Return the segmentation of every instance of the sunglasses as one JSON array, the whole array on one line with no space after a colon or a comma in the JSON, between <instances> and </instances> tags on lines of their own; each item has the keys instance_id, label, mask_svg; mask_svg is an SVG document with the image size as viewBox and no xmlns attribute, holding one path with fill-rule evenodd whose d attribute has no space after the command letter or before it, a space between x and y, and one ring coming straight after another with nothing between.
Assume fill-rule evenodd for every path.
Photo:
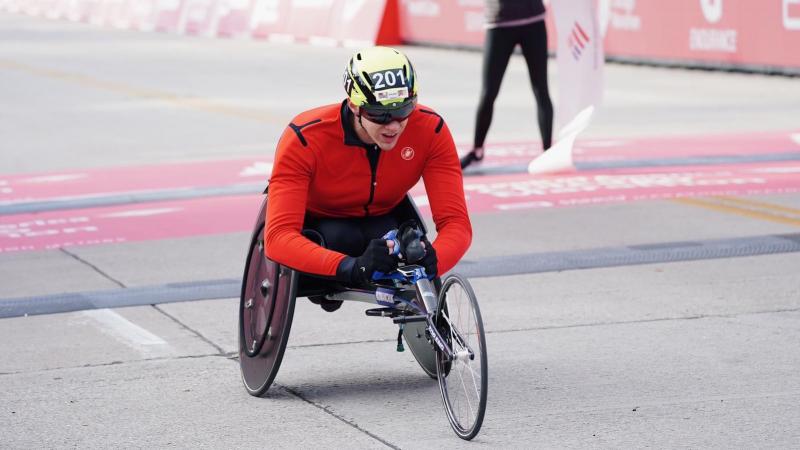
<instances>
[{"instance_id":1,"label":"sunglasses","mask_svg":"<svg viewBox=\"0 0 800 450\"><path fill-rule=\"evenodd\" d=\"M360 112L361 116L371 122L382 125L388 124L393 121L397 121L401 122L409 117L414 111L416 104L416 99L410 99L403 103L400 107L390 108L384 106L366 105L360 106Z\"/></svg>"}]
</instances>

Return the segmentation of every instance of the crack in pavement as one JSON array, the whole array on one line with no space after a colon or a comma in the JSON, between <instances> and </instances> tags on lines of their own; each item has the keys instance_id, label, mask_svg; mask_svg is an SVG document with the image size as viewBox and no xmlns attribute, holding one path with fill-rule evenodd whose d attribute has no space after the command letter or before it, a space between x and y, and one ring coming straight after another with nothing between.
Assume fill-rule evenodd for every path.
<instances>
[{"instance_id":1,"label":"crack in pavement","mask_svg":"<svg viewBox=\"0 0 800 450\"><path fill-rule=\"evenodd\" d=\"M281 388L303 401L319 409L346 424L367 435L390 448L397 450L401 448L363 428L354 422L345 418L333 411L331 407L320 404L306 398L301 394L293 389L275 382L274 385Z\"/></svg>"},{"instance_id":2,"label":"crack in pavement","mask_svg":"<svg viewBox=\"0 0 800 450\"><path fill-rule=\"evenodd\" d=\"M205 342L213 347L217 350L219 355L224 355L225 353L224 349L220 346L215 343L198 331L190 327L179 320L179 319L163 310L162 308L155 304L152 304L151 307L162 314L167 317L180 326L186 330L192 333Z\"/></svg>"},{"instance_id":3,"label":"crack in pavement","mask_svg":"<svg viewBox=\"0 0 800 450\"><path fill-rule=\"evenodd\" d=\"M60 247L59 251L71 257L77 261L87 266L92 269L97 273L122 288L127 288L127 286L120 281L112 277L108 274L95 265L77 255L77 254L70 252L64 247Z\"/></svg>"}]
</instances>

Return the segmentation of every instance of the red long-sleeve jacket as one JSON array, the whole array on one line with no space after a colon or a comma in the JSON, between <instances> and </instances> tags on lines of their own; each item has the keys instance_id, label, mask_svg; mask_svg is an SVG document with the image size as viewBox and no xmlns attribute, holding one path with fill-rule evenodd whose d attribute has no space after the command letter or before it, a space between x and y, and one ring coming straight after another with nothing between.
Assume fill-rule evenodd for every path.
<instances>
[{"instance_id":1,"label":"red long-sleeve jacket","mask_svg":"<svg viewBox=\"0 0 800 450\"><path fill-rule=\"evenodd\" d=\"M321 247L300 234L306 214L316 217L361 217L387 214L402 201L407 192L422 178L424 183L438 236L433 243L438 259L438 273L442 274L451 269L465 253L471 243L472 233L464 196L462 175L453 139L443 119L431 109L418 104L393 150L380 151L375 170L371 166L367 153L370 146L359 140L351 123L352 114L345 102L309 110L296 116L284 132L278 144L269 185L269 198L266 215L265 252L270 259L302 272L335 277L338 265L347 255Z\"/></svg>"}]
</instances>

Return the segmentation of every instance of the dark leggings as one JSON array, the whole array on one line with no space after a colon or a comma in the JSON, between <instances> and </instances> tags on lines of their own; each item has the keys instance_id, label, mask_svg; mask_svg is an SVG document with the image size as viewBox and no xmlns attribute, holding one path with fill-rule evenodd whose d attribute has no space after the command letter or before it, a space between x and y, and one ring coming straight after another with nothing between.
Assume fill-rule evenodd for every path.
<instances>
[{"instance_id":1,"label":"dark leggings","mask_svg":"<svg viewBox=\"0 0 800 450\"><path fill-rule=\"evenodd\" d=\"M362 255L370 240L380 238L389 231L399 227L397 219L391 215L357 218L324 218L316 219L310 218L306 220L305 229L310 229L319 233L324 240L324 246L328 249L356 257Z\"/></svg>"},{"instance_id":2,"label":"dark leggings","mask_svg":"<svg viewBox=\"0 0 800 450\"><path fill-rule=\"evenodd\" d=\"M553 108L548 89L547 66L548 59L547 34L544 20L521 26L495 28L487 30L484 51L482 77L482 89L477 112L473 145L482 148L492 120L493 105L498 94L502 80L514 48L519 44L528 67L529 77L538 107L538 122L544 150L551 146L553 115Z\"/></svg>"}]
</instances>

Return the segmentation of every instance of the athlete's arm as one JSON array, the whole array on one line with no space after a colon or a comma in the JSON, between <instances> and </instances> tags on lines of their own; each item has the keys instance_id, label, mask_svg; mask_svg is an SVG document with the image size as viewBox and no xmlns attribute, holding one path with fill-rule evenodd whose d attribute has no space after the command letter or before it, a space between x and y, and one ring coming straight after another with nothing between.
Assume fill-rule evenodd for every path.
<instances>
[{"instance_id":1,"label":"athlete's arm","mask_svg":"<svg viewBox=\"0 0 800 450\"><path fill-rule=\"evenodd\" d=\"M438 274L443 274L454 267L471 245L472 231L465 200L462 173L454 142L448 127L442 121L442 128L432 137L431 150L423 172L423 179L438 236L433 243L438 259Z\"/></svg>"},{"instance_id":2,"label":"athlete's arm","mask_svg":"<svg viewBox=\"0 0 800 450\"><path fill-rule=\"evenodd\" d=\"M309 186L315 170L315 160L311 149L307 147L315 143L307 142L305 147L291 128L287 127L278 144L268 190L268 203L266 215L265 244L266 255L272 260L302 272L326 276L335 276L338 265L345 258L344 254L326 249L301 235L306 209Z\"/></svg>"}]
</instances>

